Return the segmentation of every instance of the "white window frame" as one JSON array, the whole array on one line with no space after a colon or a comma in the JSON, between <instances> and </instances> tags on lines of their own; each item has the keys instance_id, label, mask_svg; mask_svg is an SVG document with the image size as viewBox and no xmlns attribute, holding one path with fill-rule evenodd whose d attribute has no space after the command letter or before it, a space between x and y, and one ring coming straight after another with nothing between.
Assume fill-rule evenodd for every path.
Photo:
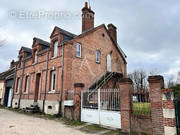
<instances>
[{"instance_id":1,"label":"white window frame","mask_svg":"<svg viewBox=\"0 0 180 135\"><path fill-rule=\"evenodd\" d=\"M81 58L82 50L82 45L79 43L77 43L76 46L76 57L77 57Z\"/></svg>"},{"instance_id":2,"label":"white window frame","mask_svg":"<svg viewBox=\"0 0 180 135\"><path fill-rule=\"evenodd\" d=\"M101 54L100 50L96 50L96 63L100 63L101 61Z\"/></svg>"},{"instance_id":3,"label":"white window frame","mask_svg":"<svg viewBox=\"0 0 180 135\"><path fill-rule=\"evenodd\" d=\"M34 64L37 63L37 55L38 53L36 49L34 56Z\"/></svg>"},{"instance_id":4,"label":"white window frame","mask_svg":"<svg viewBox=\"0 0 180 135\"><path fill-rule=\"evenodd\" d=\"M25 91L26 95L29 91L29 88L30 76L26 76L25 89L24 93Z\"/></svg>"},{"instance_id":5,"label":"white window frame","mask_svg":"<svg viewBox=\"0 0 180 135\"><path fill-rule=\"evenodd\" d=\"M54 48L53 57L57 57L58 51L58 41L57 41L55 42L54 43Z\"/></svg>"},{"instance_id":6,"label":"white window frame","mask_svg":"<svg viewBox=\"0 0 180 135\"><path fill-rule=\"evenodd\" d=\"M56 87L56 71L55 70L51 72L51 86L50 91L53 92L55 91ZM54 78L54 76L55 76L55 77Z\"/></svg>"}]
</instances>

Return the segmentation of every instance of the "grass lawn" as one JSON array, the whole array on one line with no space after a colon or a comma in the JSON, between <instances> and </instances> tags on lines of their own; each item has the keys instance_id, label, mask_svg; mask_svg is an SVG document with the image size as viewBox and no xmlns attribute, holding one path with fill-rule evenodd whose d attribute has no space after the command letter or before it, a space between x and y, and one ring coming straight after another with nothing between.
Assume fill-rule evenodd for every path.
<instances>
[{"instance_id":1,"label":"grass lawn","mask_svg":"<svg viewBox=\"0 0 180 135\"><path fill-rule=\"evenodd\" d=\"M150 103L133 103L133 112L134 114L143 115L149 115L147 116L151 115L151 108Z\"/></svg>"}]
</instances>

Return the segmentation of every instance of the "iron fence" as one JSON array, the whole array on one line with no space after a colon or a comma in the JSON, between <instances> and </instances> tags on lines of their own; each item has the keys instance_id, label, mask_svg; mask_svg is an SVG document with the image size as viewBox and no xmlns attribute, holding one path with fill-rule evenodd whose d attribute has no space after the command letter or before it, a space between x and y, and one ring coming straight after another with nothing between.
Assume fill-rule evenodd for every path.
<instances>
[{"instance_id":1,"label":"iron fence","mask_svg":"<svg viewBox=\"0 0 180 135\"><path fill-rule=\"evenodd\" d=\"M99 89L97 90L87 90L82 92L82 107L85 108L94 109L98 109L98 108L102 110L116 111L120 111L120 94L119 89Z\"/></svg>"}]
</instances>

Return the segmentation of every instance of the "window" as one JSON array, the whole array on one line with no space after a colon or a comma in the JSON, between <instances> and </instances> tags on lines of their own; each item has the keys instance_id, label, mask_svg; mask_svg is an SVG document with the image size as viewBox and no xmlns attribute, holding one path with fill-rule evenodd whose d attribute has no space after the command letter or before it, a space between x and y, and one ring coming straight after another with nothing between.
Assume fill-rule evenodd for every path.
<instances>
[{"instance_id":1,"label":"window","mask_svg":"<svg viewBox=\"0 0 180 135\"><path fill-rule=\"evenodd\" d=\"M107 56L107 71L112 72L111 65L111 55L109 53Z\"/></svg>"},{"instance_id":2,"label":"window","mask_svg":"<svg viewBox=\"0 0 180 135\"><path fill-rule=\"evenodd\" d=\"M16 93L18 93L20 89L20 78L17 78L17 84L16 89Z\"/></svg>"},{"instance_id":3,"label":"window","mask_svg":"<svg viewBox=\"0 0 180 135\"><path fill-rule=\"evenodd\" d=\"M51 89L49 90L54 91L55 91L55 87L56 77L56 71L52 71L51 74Z\"/></svg>"},{"instance_id":4,"label":"window","mask_svg":"<svg viewBox=\"0 0 180 135\"><path fill-rule=\"evenodd\" d=\"M34 54L35 54L34 59L34 63L37 63L37 52L38 54L37 49Z\"/></svg>"},{"instance_id":5,"label":"window","mask_svg":"<svg viewBox=\"0 0 180 135\"><path fill-rule=\"evenodd\" d=\"M30 79L29 78L31 77L27 76L26 77L25 88L24 92L27 93L28 93L29 89L29 81Z\"/></svg>"},{"instance_id":6,"label":"window","mask_svg":"<svg viewBox=\"0 0 180 135\"><path fill-rule=\"evenodd\" d=\"M76 57L81 57L81 45L82 44L78 43L76 45Z\"/></svg>"},{"instance_id":7,"label":"window","mask_svg":"<svg viewBox=\"0 0 180 135\"><path fill-rule=\"evenodd\" d=\"M96 63L100 63L101 55L101 53L98 49L96 52Z\"/></svg>"},{"instance_id":8,"label":"window","mask_svg":"<svg viewBox=\"0 0 180 135\"><path fill-rule=\"evenodd\" d=\"M52 56L57 57L58 46L58 42L57 40L54 44L54 55Z\"/></svg>"}]
</instances>

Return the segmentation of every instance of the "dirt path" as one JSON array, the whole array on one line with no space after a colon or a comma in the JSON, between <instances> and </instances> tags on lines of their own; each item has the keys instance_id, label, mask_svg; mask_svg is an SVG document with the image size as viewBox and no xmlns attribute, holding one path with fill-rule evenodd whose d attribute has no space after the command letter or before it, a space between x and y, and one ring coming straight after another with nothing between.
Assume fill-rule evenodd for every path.
<instances>
[{"instance_id":1,"label":"dirt path","mask_svg":"<svg viewBox=\"0 0 180 135\"><path fill-rule=\"evenodd\" d=\"M62 123L51 120L47 120L30 116L29 116L22 114L3 109L0 109L0 135L89 135L75 129L62 124Z\"/></svg>"}]
</instances>

